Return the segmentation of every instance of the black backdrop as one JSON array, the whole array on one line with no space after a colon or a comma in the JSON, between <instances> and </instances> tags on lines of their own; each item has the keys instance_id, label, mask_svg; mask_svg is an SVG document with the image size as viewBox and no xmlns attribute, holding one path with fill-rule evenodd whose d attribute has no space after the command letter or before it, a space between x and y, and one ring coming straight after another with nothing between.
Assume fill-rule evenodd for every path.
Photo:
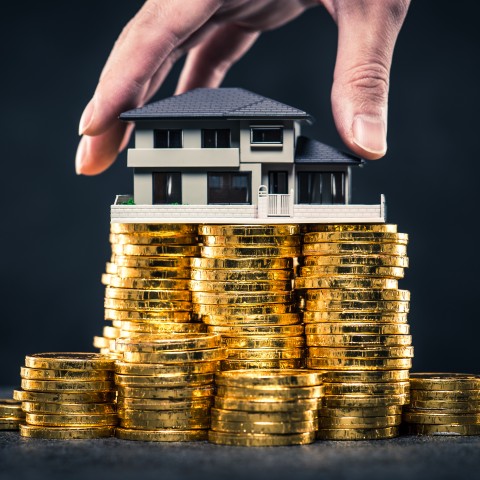
<instances>
[{"instance_id":1,"label":"black backdrop","mask_svg":"<svg viewBox=\"0 0 480 480\"><path fill-rule=\"evenodd\" d=\"M116 194L132 192L132 181L124 156L105 174L92 178L75 176L74 167L78 119L95 86L96 80L117 35L142 1L88 0L33 2L28 0L3 6L0 21L1 74L0 138L1 166L1 271L0 384L16 384L24 354L36 352L91 350L92 335L101 333L103 325L103 289L99 280L108 256L109 207ZM387 196L388 220L412 236L409 251L411 266L401 286L412 291L411 323L415 349L414 370L457 371L477 371L477 346L480 333L480 318L478 312L477 197L480 168L477 152L480 102L478 88L480 33L474 1L418 0L413 2L394 55L389 112L389 154L379 162L371 162L354 176L354 202L378 203L381 192ZM323 9L317 7L282 29L264 35L249 53L228 75L224 86L240 86L309 111L318 121L306 133L327 143L342 147L332 119L329 97L336 47L336 27ZM177 66L161 90L158 98L172 94L179 70Z\"/></svg>"}]
</instances>

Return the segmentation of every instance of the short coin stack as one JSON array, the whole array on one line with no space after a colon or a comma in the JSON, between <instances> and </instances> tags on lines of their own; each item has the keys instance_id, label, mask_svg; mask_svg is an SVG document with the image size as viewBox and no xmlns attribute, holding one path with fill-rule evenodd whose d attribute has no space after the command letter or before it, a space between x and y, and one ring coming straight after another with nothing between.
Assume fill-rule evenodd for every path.
<instances>
[{"instance_id":1,"label":"short coin stack","mask_svg":"<svg viewBox=\"0 0 480 480\"><path fill-rule=\"evenodd\" d=\"M0 430L19 430L19 424L25 421L25 414L22 409L21 402L11 399L0 399Z\"/></svg>"},{"instance_id":2,"label":"short coin stack","mask_svg":"<svg viewBox=\"0 0 480 480\"><path fill-rule=\"evenodd\" d=\"M223 370L251 368L297 368L301 366L304 349L303 327L296 309L294 294L292 290L293 262L300 252L299 225L258 225L254 226L218 225L201 225L199 229L202 258L193 258L190 285L195 311L209 327L209 331L221 334L227 350L227 358L222 364Z\"/></svg>"},{"instance_id":3,"label":"short coin stack","mask_svg":"<svg viewBox=\"0 0 480 480\"><path fill-rule=\"evenodd\" d=\"M480 435L480 376L469 374L435 373L416 373L411 375L411 403L404 410L402 427L407 434L422 435Z\"/></svg>"},{"instance_id":4,"label":"short coin stack","mask_svg":"<svg viewBox=\"0 0 480 480\"><path fill-rule=\"evenodd\" d=\"M95 337L94 345L104 353L110 352L115 354L115 338L126 337L140 333L181 333L200 332L205 330L205 325L192 323L192 311L191 294L189 290L190 268L190 257L198 256L199 250L197 243L197 226L184 224L128 224L112 223L110 239L112 246L112 259L107 265L107 272L102 277L102 282L106 285L105 302L105 319L113 322L113 327L107 327L102 337Z\"/></svg>"},{"instance_id":5,"label":"short coin stack","mask_svg":"<svg viewBox=\"0 0 480 480\"><path fill-rule=\"evenodd\" d=\"M114 360L104 355L92 353L45 353L26 356L26 366L21 369L21 382L22 390L14 391L14 398L22 402L22 408L26 414L25 423L20 425L20 434L25 437L59 439L85 439L112 436L117 422L115 399L116 394L113 379Z\"/></svg>"},{"instance_id":6,"label":"short coin stack","mask_svg":"<svg viewBox=\"0 0 480 480\"><path fill-rule=\"evenodd\" d=\"M117 361L115 378L118 388L119 427L116 431L116 437L128 440L157 441L184 441L205 440L210 423L210 413L214 392L214 373L218 370L220 361L225 358L224 350L220 347L221 341L220 336L213 334L164 334L163 336L141 335L127 339L117 339L118 347L123 353L124 361Z\"/></svg>"},{"instance_id":7,"label":"short coin stack","mask_svg":"<svg viewBox=\"0 0 480 480\"><path fill-rule=\"evenodd\" d=\"M296 288L304 291L305 303L304 318L308 350L307 367L326 371L324 378L326 396L324 408L320 409L319 438L341 440L389 438L398 435L401 418L401 406L409 401L409 371L413 354L407 321L410 295L408 291L398 289L397 280L402 277L408 264L406 254L407 234L397 233L396 225L347 225L311 225L304 236L302 266L295 282Z\"/></svg>"},{"instance_id":8,"label":"short coin stack","mask_svg":"<svg viewBox=\"0 0 480 480\"><path fill-rule=\"evenodd\" d=\"M212 411L212 428L209 434L209 441L218 444L240 446L280 446L312 443L315 439L315 434L318 427L318 406L323 395L322 376L320 372L305 370L232 370L216 374L217 393L215 400L215 407Z\"/></svg>"}]
</instances>

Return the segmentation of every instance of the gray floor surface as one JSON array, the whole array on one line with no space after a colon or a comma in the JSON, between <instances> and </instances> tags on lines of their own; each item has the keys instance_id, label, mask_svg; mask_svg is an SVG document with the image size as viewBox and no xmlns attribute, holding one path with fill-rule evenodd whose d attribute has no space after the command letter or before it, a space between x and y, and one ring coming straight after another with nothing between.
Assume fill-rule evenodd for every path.
<instances>
[{"instance_id":1,"label":"gray floor surface","mask_svg":"<svg viewBox=\"0 0 480 480\"><path fill-rule=\"evenodd\" d=\"M386 441L358 442L318 442L312 445L296 447L252 448L215 446L206 442L173 444L123 441L115 439L80 441L61 441L25 439L20 437L17 432L0 432L0 479L100 479L104 480L117 479L157 479L220 479L235 480L245 478L251 480L261 479L290 480L294 479L337 480L349 479L356 480L439 479L480 478L480 437L403 437ZM8 396L8 389L0 389L0 397Z\"/></svg>"}]
</instances>

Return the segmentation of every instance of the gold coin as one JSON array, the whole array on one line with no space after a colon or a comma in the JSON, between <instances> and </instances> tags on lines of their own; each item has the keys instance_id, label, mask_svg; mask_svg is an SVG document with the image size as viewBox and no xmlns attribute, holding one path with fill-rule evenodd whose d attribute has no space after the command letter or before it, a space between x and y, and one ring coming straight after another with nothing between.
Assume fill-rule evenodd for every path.
<instances>
[{"instance_id":1,"label":"gold coin","mask_svg":"<svg viewBox=\"0 0 480 480\"><path fill-rule=\"evenodd\" d=\"M232 269L223 270L221 269L210 269L192 268L191 273L191 279L200 282L247 282L270 281L284 281L289 280L293 277L293 273L292 269L275 270L273 269L259 269L259 268L250 270Z\"/></svg>"},{"instance_id":2,"label":"gold coin","mask_svg":"<svg viewBox=\"0 0 480 480\"><path fill-rule=\"evenodd\" d=\"M192 280L190 283L190 290L193 292L217 292L221 293L230 292L236 293L237 292L270 292L287 291L292 290L292 283L290 280L286 281L277 281L273 280L267 281L242 282L238 281L229 281L225 282L215 281L198 281Z\"/></svg>"},{"instance_id":3,"label":"gold coin","mask_svg":"<svg viewBox=\"0 0 480 480\"><path fill-rule=\"evenodd\" d=\"M113 379L113 373L108 370L65 370L43 369L36 369L25 367L21 367L21 377L25 379L38 380L86 381L104 381Z\"/></svg>"},{"instance_id":4,"label":"gold coin","mask_svg":"<svg viewBox=\"0 0 480 480\"><path fill-rule=\"evenodd\" d=\"M31 368L57 369L60 370L113 370L114 366L114 360L108 358L103 355L95 353L70 353L64 352L62 353L46 353L27 355L25 359L25 366Z\"/></svg>"},{"instance_id":5,"label":"gold coin","mask_svg":"<svg viewBox=\"0 0 480 480\"><path fill-rule=\"evenodd\" d=\"M208 440L212 443L224 445L239 446L278 446L299 445L303 445L315 442L315 432L276 435L270 434L247 434L219 432L211 430L208 433Z\"/></svg>"},{"instance_id":6,"label":"gold coin","mask_svg":"<svg viewBox=\"0 0 480 480\"><path fill-rule=\"evenodd\" d=\"M304 331L303 325L258 325L256 326L244 325L238 326L208 326L209 331L220 334L226 337L234 337L248 335L296 336L300 336L303 335Z\"/></svg>"},{"instance_id":7,"label":"gold coin","mask_svg":"<svg viewBox=\"0 0 480 480\"><path fill-rule=\"evenodd\" d=\"M133 410L148 412L150 411L155 414L164 413L168 415L177 412L181 412L185 410L190 411L194 411L198 410L202 413L209 410L213 403L213 397L196 397L188 399L175 400L169 399L152 399L120 397L118 399L118 407L120 411Z\"/></svg>"},{"instance_id":8,"label":"gold coin","mask_svg":"<svg viewBox=\"0 0 480 480\"><path fill-rule=\"evenodd\" d=\"M342 265L347 266L360 265L386 267L397 267L408 268L409 264L409 258L404 256L384 255L363 255L337 255L327 256L323 255L313 256L310 255L303 258L302 263L303 266L316 266L329 265L333 266L337 265L340 266Z\"/></svg>"},{"instance_id":9,"label":"gold coin","mask_svg":"<svg viewBox=\"0 0 480 480\"><path fill-rule=\"evenodd\" d=\"M232 236L238 235L257 236L285 236L296 235L300 233L300 226L297 224L287 225L289 224L279 224L277 225L199 225L198 230L198 235L209 235Z\"/></svg>"},{"instance_id":10,"label":"gold coin","mask_svg":"<svg viewBox=\"0 0 480 480\"><path fill-rule=\"evenodd\" d=\"M123 278L116 276L110 276L109 286L124 289L138 289L151 290L155 289L160 290L188 290L189 286L189 280L185 279L162 279L140 278Z\"/></svg>"},{"instance_id":11,"label":"gold coin","mask_svg":"<svg viewBox=\"0 0 480 480\"><path fill-rule=\"evenodd\" d=\"M457 414L443 413L432 413L416 410L418 411L407 411L403 413L403 422L418 424L441 425L455 424L460 425L467 425L480 424L480 413Z\"/></svg>"},{"instance_id":12,"label":"gold coin","mask_svg":"<svg viewBox=\"0 0 480 480\"><path fill-rule=\"evenodd\" d=\"M86 439L101 438L113 436L116 427L110 426L102 426L74 427L70 426L66 427L49 427L20 424L20 433L21 437L52 439Z\"/></svg>"},{"instance_id":13,"label":"gold coin","mask_svg":"<svg viewBox=\"0 0 480 480\"><path fill-rule=\"evenodd\" d=\"M225 337L223 340L223 345L229 349L259 349L263 348L270 349L274 349L278 348L282 349L303 348L305 345L305 341L303 337L276 337L254 336L249 336L247 337Z\"/></svg>"},{"instance_id":14,"label":"gold coin","mask_svg":"<svg viewBox=\"0 0 480 480\"><path fill-rule=\"evenodd\" d=\"M93 346L96 348L109 350L110 348L110 342L113 342L113 347L115 342L110 339L98 336L94 336L93 339Z\"/></svg>"},{"instance_id":15,"label":"gold coin","mask_svg":"<svg viewBox=\"0 0 480 480\"><path fill-rule=\"evenodd\" d=\"M305 244L316 243L334 242L338 243L349 242L354 242L385 243L393 243L407 245L408 243L408 234L403 233L381 232L366 232L345 231L341 232L311 232L304 235L303 240Z\"/></svg>"},{"instance_id":16,"label":"gold coin","mask_svg":"<svg viewBox=\"0 0 480 480\"><path fill-rule=\"evenodd\" d=\"M112 275L110 274L104 273L106 274L102 274L101 279L101 283L106 286L109 286L111 282L111 279Z\"/></svg>"},{"instance_id":17,"label":"gold coin","mask_svg":"<svg viewBox=\"0 0 480 480\"><path fill-rule=\"evenodd\" d=\"M22 404L18 401L13 399L7 398L0 398L0 421L4 421L8 419L19 419L24 417L25 415L22 409Z\"/></svg>"},{"instance_id":18,"label":"gold coin","mask_svg":"<svg viewBox=\"0 0 480 480\"><path fill-rule=\"evenodd\" d=\"M343 407L331 408L323 407L319 409L319 414L321 418L331 417L340 419L355 417L361 417L361 419L373 417L396 416L400 416L402 412L402 405L394 405L392 406L368 407L363 408L349 407Z\"/></svg>"},{"instance_id":19,"label":"gold coin","mask_svg":"<svg viewBox=\"0 0 480 480\"><path fill-rule=\"evenodd\" d=\"M340 383L325 383L325 391L326 395L347 395L351 394L374 395L387 395L391 394L395 395L404 394L408 394L410 389L410 385L408 381L402 382L393 382L371 383L348 383L344 384Z\"/></svg>"},{"instance_id":20,"label":"gold coin","mask_svg":"<svg viewBox=\"0 0 480 480\"><path fill-rule=\"evenodd\" d=\"M297 369L303 367L303 358L295 358L293 359L260 360L233 360L229 359L221 361L221 370L230 370L253 369Z\"/></svg>"},{"instance_id":21,"label":"gold coin","mask_svg":"<svg viewBox=\"0 0 480 480\"><path fill-rule=\"evenodd\" d=\"M192 292L192 301L196 303L215 305L239 305L273 303L283 303L292 302L294 299L293 292L264 292L260 293L250 292L233 292L224 294L204 292Z\"/></svg>"},{"instance_id":22,"label":"gold coin","mask_svg":"<svg viewBox=\"0 0 480 480\"><path fill-rule=\"evenodd\" d=\"M111 403L115 401L116 395L114 391L96 392L73 392L75 393L67 392L40 392L32 391L14 390L13 395L14 399L23 402L31 402L62 403L67 403L71 404L76 403L98 403L102 402Z\"/></svg>"},{"instance_id":23,"label":"gold coin","mask_svg":"<svg viewBox=\"0 0 480 480\"><path fill-rule=\"evenodd\" d=\"M114 339L118 338L120 335L120 329L116 327L110 326L107 326L103 327L103 335L105 338Z\"/></svg>"},{"instance_id":24,"label":"gold coin","mask_svg":"<svg viewBox=\"0 0 480 480\"><path fill-rule=\"evenodd\" d=\"M50 380L37 380L21 379L21 388L27 391L50 392L90 392L110 391L115 389L114 381L72 381Z\"/></svg>"},{"instance_id":25,"label":"gold coin","mask_svg":"<svg viewBox=\"0 0 480 480\"><path fill-rule=\"evenodd\" d=\"M356 254L373 254L377 255L381 254L399 256L407 256L407 249L405 244L395 243L378 243L356 242L344 242L340 243L335 242L329 243L307 243L303 245L303 255L333 255Z\"/></svg>"},{"instance_id":26,"label":"gold coin","mask_svg":"<svg viewBox=\"0 0 480 480\"><path fill-rule=\"evenodd\" d=\"M148 334L138 335L128 338L123 338L117 339L116 343L123 351L142 352L146 353L153 352L160 352L168 350L202 350L220 347L221 343L221 338L219 335L210 333L188 333L186 334L164 334L156 335Z\"/></svg>"},{"instance_id":27,"label":"gold coin","mask_svg":"<svg viewBox=\"0 0 480 480\"><path fill-rule=\"evenodd\" d=\"M0 418L0 431L7 431L19 430L19 426L23 419L18 419L12 420L14 419L8 420L1 420Z\"/></svg>"},{"instance_id":28,"label":"gold coin","mask_svg":"<svg viewBox=\"0 0 480 480\"><path fill-rule=\"evenodd\" d=\"M271 422L263 422L257 423L249 421L247 422L233 422L221 420L212 420L212 431L221 432L248 434L273 434L282 435L307 432L315 432L318 428L318 420L310 421L295 422L293 421Z\"/></svg>"},{"instance_id":29,"label":"gold coin","mask_svg":"<svg viewBox=\"0 0 480 480\"><path fill-rule=\"evenodd\" d=\"M140 245L188 245L197 244L196 236L179 236L171 237L151 236L131 234L110 234L109 239L111 244L120 244L127 245L125 244Z\"/></svg>"},{"instance_id":30,"label":"gold coin","mask_svg":"<svg viewBox=\"0 0 480 480\"><path fill-rule=\"evenodd\" d=\"M308 346L322 346L337 347L346 346L344 347L357 346L407 346L411 345L412 339L411 335L362 335L358 334L332 335L311 335L311 334L306 337Z\"/></svg>"},{"instance_id":31,"label":"gold coin","mask_svg":"<svg viewBox=\"0 0 480 480\"><path fill-rule=\"evenodd\" d=\"M159 300L176 301L190 301L191 297L191 293L187 290L154 290L134 289L107 287L105 293L105 297L111 299L130 300L161 301Z\"/></svg>"},{"instance_id":32,"label":"gold coin","mask_svg":"<svg viewBox=\"0 0 480 480\"><path fill-rule=\"evenodd\" d=\"M136 375L140 376L145 375L159 376L199 374L204 374L215 373L219 367L219 361L211 361L187 363L159 365L153 364L129 363L122 361L117 361L116 363L115 370L117 374L128 375Z\"/></svg>"},{"instance_id":33,"label":"gold coin","mask_svg":"<svg viewBox=\"0 0 480 480\"><path fill-rule=\"evenodd\" d=\"M296 412L296 413L315 410L318 410L318 398L310 398L300 399L293 401L286 401L282 399L278 401L252 401L248 399L242 399L230 397L225 397L215 396L215 408L223 410L241 411L248 412L281 413L284 412Z\"/></svg>"},{"instance_id":34,"label":"gold coin","mask_svg":"<svg viewBox=\"0 0 480 480\"><path fill-rule=\"evenodd\" d=\"M110 274L115 275L117 270L117 266L116 264L111 262L107 262L106 265L106 274Z\"/></svg>"},{"instance_id":35,"label":"gold coin","mask_svg":"<svg viewBox=\"0 0 480 480\"><path fill-rule=\"evenodd\" d=\"M365 335L369 334L376 335L408 335L410 330L408 324L404 323L362 323L356 319L354 321L348 322L339 321L338 323L308 323L305 327L305 333L308 335ZM367 317L366 322L372 319L371 318L370 314L366 314ZM307 314L312 312L305 312L304 317L305 321ZM309 316L309 321L313 318ZM389 315L386 319L390 319Z\"/></svg>"},{"instance_id":36,"label":"gold coin","mask_svg":"<svg viewBox=\"0 0 480 480\"><path fill-rule=\"evenodd\" d=\"M412 365L412 361L411 358L377 358L373 359L367 358L307 358L306 361L307 368L331 370L403 370L410 369Z\"/></svg>"},{"instance_id":37,"label":"gold coin","mask_svg":"<svg viewBox=\"0 0 480 480\"><path fill-rule=\"evenodd\" d=\"M213 386L191 387L192 388L184 387L177 388L153 387L132 387L120 385L118 387L118 392L119 396L134 398L165 399L184 399L213 396L214 392Z\"/></svg>"},{"instance_id":38,"label":"gold coin","mask_svg":"<svg viewBox=\"0 0 480 480\"><path fill-rule=\"evenodd\" d=\"M308 410L296 412L295 411L281 412L262 412L256 413L241 411L216 409L218 408L212 408L211 412L212 422L217 422L221 421L230 422L256 423L261 422L273 423L290 422L311 422L318 421L318 414L316 410Z\"/></svg>"},{"instance_id":39,"label":"gold coin","mask_svg":"<svg viewBox=\"0 0 480 480\"><path fill-rule=\"evenodd\" d=\"M367 312L349 311L343 312L339 311L311 312L306 311L303 315L304 323L327 323L325 327L317 326L320 328L333 328L335 331L344 326L349 329L358 328L358 333L362 333L363 325L366 325L367 329L373 326L374 330L378 328L383 328L390 329L390 326L377 325L387 323L396 324L401 323L405 324L407 321L407 313L389 312ZM404 329L409 327L404 325L397 328ZM340 322L344 324L335 325L336 322ZM343 331L340 333L349 333ZM363 333L369 333L368 331Z\"/></svg>"},{"instance_id":40,"label":"gold coin","mask_svg":"<svg viewBox=\"0 0 480 480\"><path fill-rule=\"evenodd\" d=\"M211 372L210 374L197 374L178 376L180 375L170 376L146 376L124 375L118 374L114 377L117 385L134 386L168 387L187 386L196 386L208 384L213 384L214 376Z\"/></svg>"},{"instance_id":41,"label":"gold coin","mask_svg":"<svg viewBox=\"0 0 480 480\"><path fill-rule=\"evenodd\" d=\"M227 348L227 360L264 360L287 359L303 358L304 348L272 348L268 349L266 348L248 349L240 348L236 349L232 348Z\"/></svg>"},{"instance_id":42,"label":"gold coin","mask_svg":"<svg viewBox=\"0 0 480 480\"><path fill-rule=\"evenodd\" d=\"M195 235L197 234L197 225L191 224L164 224L130 223L111 223L110 229L111 233L120 234L139 234L144 235L165 236L188 235L188 234Z\"/></svg>"},{"instance_id":43,"label":"gold coin","mask_svg":"<svg viewBox=\"0 0 480 480\"><path fill-rule=\"evenodd\" d=\"M217 396L229 398L243 399L256 402L275 401L280 402L284 401L287 402L310 398L318 398L324 396L324 387L320 385L304 387L277 386L270 388L264 386L258 387L235 387L228 385L217 385Z\"/></svg>"},{"instance_id":44,"label":"gold coin","mask_svg":"<svg viewBox=\"0 0 480 480\"><path fill-rule=\"evenodd\" d=\"M468 374L446 373L411 373L411 383L412 389L419 390L480 390L480 375Z\"/></svg>"},{"instance_id":45,"label":"gold coin","mask_svg":"<svg viewBox=\"0 0 480 480\"><path fill-rule=\"evenodd\" d=\"M168 429L168 428L181 430L200 429L208 429L210 426L210 418L200 419L167 420L166 419L148 420L136 420L119 418L119 425L124 428L140 429L145 430L157 430Z\"/></svg>"},{"instance_id":46,"label":"gold coin","mask_svg":"<svg viewBox=\"0 0 480 480\"><path fill-rule=\"evenodd\" d=\"M480 412L480 402L477 400L467 401L445 400L447 401L439 400L411 400L410 406L411 408L428 410L433 413L434 410L441 412L442 411L450 413L462 413L469 412L475 413Z\"/></svg>"},{"instance_id":47,"label":"gold coin","mask_svg":"<svg viewBox=\"0 0 480 480\"><path fill-rule=\"evenodd\" d=\"M382 300L376 301L359 301L347 300L343 301L327 300L307 300L305 305L307 310L312 311L343 311L347 310L358 311L376 312L409 313L409 301L386 301Z\"/></svg>"},{"instance_id":48,"label":"gold coin","mask_svg":"<svg viewBox=\"0 0 480 480\"><path fill-rule=\"evenodd\" d=\"M190 268L186 267L181 268L173 266L175 267L144 268L128 267L118 266L116 277L124 279L162 280L183 279L185 280L190 278ZM144 257L131 257L141 259Z\"/></svg>"},{"instance_id":49,"label":"gold coin","mask_svg":"<svg viewBox=\"0 0 480 480\"><path fill-rule=\"evenodd\" d=\"M406 434L411 435L465 435L463 436L472 435L480 435L480 425L476 424L472 425L437 425L415 424L406 424L405 429Z\"/></svg>"},{"instance_id":50,"label":"gold coin","mask_svg":"<svg viewBox=\"0 0 480 480\"><path fill-rule=\"evenodd\" d=\"M319 417L319 429L353 428L357 429L368 428L382 428L401 425L402 419L401 415L385 415L387 416L373 417L350 417L346 416L344 417Z\"/></svg>"},{"instance_id":51,"label":"gold coin","mask_svg":"<svg viewBox=\"0 0 480 480\"><path fill-rule=\"evenodd\" d=\"M208 430L176 430L172 429L160 430L140 430L124 428L116 428L115 433L116 437L124 440L143 441L170 442L201 441L208 439Z\"/></svg>"},{"instance_id":52,"label":"gold coin","mask_svg":"<svg viewBox=\"0 0 480 480\"><path fill-rule=\"evenodd\" d=\"M279 325L277 326L300 324L300 315L297 313L286 313L284 314L273 314L243 315L203 315L202 320L205 324L215 326L226 326L235 325L239 326L244 325Z\"/></svg>"},{"instance_id":53,"label":"gold coin","mask_svg":"<svg viewBox=\"0 0 480 480\"><path fill-rule=\"evenodd\" d=\"M212 349L184 351L159 351L150 353L134 352L126 351L123 355L125 362L134 363L162 363L166 364L173 363L196 362L216 361L226 358L226 353L224 349L220 348L210 348Z\"/></svg>"},{"instance_id":54,"label":"gold coin","mask_svg":"<svg viewBox=\"0 0 480 480\"><path fill-rule=\"evenodd\" d=\"M70 415L95 415L116 414L116 404L112 403L79 403L65 404L57 403L35 402L23 402L22 407L26 413L45 414Z\"/></svg>"},{"instance_id":55,"label":"gold coin","mask_svg":"<svg viewBox=\"0 0 480 480\"><path fill-rule=\"evenodd\" d=\"M324 429L320 429L317 434L317 439L328 440L366 440L385 439L397 437L399 434L399 426L390 426L392 427L378 428L344 428Z\"/></svg>"},{"instance_id":56,"label":"gold coin","mask_svg":"<svg viewBox=\"0 0 480 480\"><path fill-rule=\"evenodd\" d=\"M253 372L249 370L245 370L218 372L215 379L216 385L243 387L265 387L269 388L282 387L308 387L320 385L322 384L323 373L312 370L305 370L300 370L281 371L277 370L257 370Z\"/></svg>"},{"instance_id":57,"label":"gold coin","mask_svg":"<svg viewBox=\"0 0 480 480\"><path fill-rule=\"evenodd\" d=\"M388 395L329 395L324 398L325 406L329 408L335 408L344 407L355 408L378 407L384 407L396 405L405 405L409 404L409 394L390 394Z\"/></svg>"},{"instance_id":58,"label":"gold coin","mask_svg":"<svg viewBox=\"0 0 480 480\"><path fill-rule=\"evenodd\" d=\"M139 328L143 325L147 326L150 325L154 328L158 327L159 329L164 328L168 331L168 323L184 323L191 322L192 318L191 312L185 311L162 311L158 312L152 311L147 312L129 311L124 311L112 309L105 309L105 317L107 320L118 321L122 322L120 326L121 330L128 330L127 326L131 326L135 325ZM186 326L178 325L178 328L191 328ZM192 326L192 329L197 328Z\"/></svg>"},{"instance_id":59,"label":"gold coin","mask_svg":"<svg viewBox=\"0 0 480 480\"><path fill-rule=\"evenodd\" d=\"M397 225L393 224L309 224L307 228L309 232L384 232L397 233Z\"/></svg>"},{"instance_id":60,"label":"gold coin","mask_svg":"<svg viewBox=\"0 0 480 480\"><path fill-rule=\"evenodd\" d=\"M296 289L398 289L398 280L390 278L373 278L369 277L365 278L355 277L346 278L338 276L326 276L322 277L296 277L294 283Z\"/></svg>"},{"instance_id":61,"label":"gold coin","mask_svg":"<svg viewBox=\"0 0 480 480\"><path fill-rule=\"evenodd\" d=\"M121 337L128 337L139 334L156 334L154 335L177 333L177 334L194 333L202 333L206 332L206 325L195 323L173 323L169 322L159 323L150 323L126 322L125 329L121 329Z\"/></svg>"},{"instance_id":62,"label":"gold coin","mask_svg":"<svg viewBox=\"0 0 480 480\"><path fill-rule=\"evenodd\" d=\"M161 301L149 300L145 301L135 300L128 300L112 299L106 298L104 302L105 309L125 310L129 310L162 311L191 311L192 305L190 301Z\"/></svg>"},{"instance_id":63,"label":"gold coin","mask_svg":"<svg viewBox=\"0 0 480 480\"><path fill-rule=\"evenodd\" d=\"M221 269L246 270L250 271L254 270L271 269L280 270L293 268L293 258L191 258L191 267L199 269Z\"/></svg>"},{"instance_id":64,"label":"gold coin","mask_svg":"<svg viewBox=\"0 0 480 480\"><path fill-rule=\"evenodd\" d=\"M470 390L416 390L412 388L411 393L412 397L412 401L425 401L429 400L440 401L458 401L463 402L480 401L480 389Z\"/></svg>"},{"instance_id":65,"label":"gold coin","mask_svg":"<svg viewBox=\"0 0 480 480\"><path fill-rule=\"evenodd\" d=\"M277 247L298 246L300 245L300 235L291 235L287 236L283 235L278 236L258 235L202 235L202 244L206 246L218 247L243 246L268 247L273 246Z\"/></svg>"},{"instance_id":66,"label":"gold coin","mask_svg":"<svg viewBox=\"0 0 480 480\"><path fill-rule=\"evenodd\" d=\"M117 421L117 415L115 414L66 414L65 415L59 414L46 414L26 413L26 421L28 425L47 426L93 426L116 425Z\"/></svg>"},{"instance_id":67,"label":"gold coin","mask_svg":"<svg viewBox=\"0 0 480 480\"><path fill-rule=\"evenodd\" d=\"M229 316L248 315L281 314L286 313L296 313L296 306L292 303L273 303L269 304L233 305L217 305L193 304L193 312L200 315L225 315Z\"/></svg>"},{"instance_id":68,"label":"gold coin","mask_svg":"<svg viewBox=\"0 0 480 480\"><path fill-rule=\"evenodd\" d=\"M201 248L201 256L205 258L218 258L222 259L231 257L236 258L248 257L252 258L261 257L265 257L268 259L272 257L280 258L289 257L291 258L300 256L301 252L301 248L298 246L286 247L249 247L245 246L231 247L217 247L205 246Z\"/></svg>"},{"instance_id":69,"label":"gold coin","mask_svg":"<svg viewBox=\"0 0 480 480\"><path fill-rule=\"evenodd\" d=\"M368 383L396 382L409 381L409 371L405 370L375 371L371 370L369 371L327 371L322 373L323 381L329 383L363 383L370 384Z\"/></svg>"},{"instance_id":70,"label":"gold coin","mask_svg":"<svg viewBox=\"0 0 480 480\"><path fill-rule=\"evenodd\" d=\"M112 255L111 263L115 265L115 271L111 272L116 275L118 272L118 268L122 267L142 269L148 270L165 268L169 269L174 268L182 269L190 267L190 257L170 257L148 256L136 256L116 255Z\"/></svg>"},{"instance_id":71,"label":"gold coin","mask_svg":"<svg viewBox=\"0 0 480 480\"><path fill-rule=\"evenodd\" d=\"M320 277L343 276L348 276L383 277L395 279L400 279L404 277L404 269L397 267L383 267L359 265L349 266L306 266L300 267L299 271L301 277Z\"/></svg>"},{"instance_id":72,"label":"gold coin","mask_svg":"<svg viewBox=\"0 0 480 480\"><path fill-rule=\"evenodd\" d=\"M368 359L375 358L413 358L413 346L389 347L369 347L354 348L354 347L347 348L333 347L308 347L308 354L312 357L335 358L364 358Z\"/></svg>"},{"instance_id":73,"label":"gold coin","mask_svg":"<svg viewBox=\"0 0 480 480\"><path fill-rule=\"evenodd\" d=\"M306 292L306 299L313 301L410 301L410 293L408 290L388 289L378 289L374 290L362 289L351 289L347 290L341 289L318 289L314 290L310 290Z\"/></svg>"},{"instance_id":74,"label":"gold coin","mask_svg":"<svg viewBox=\"0 0 480 480\"><path fill-rule=\"evenodd\" d=\"M200 247L195 245L143 245L121 244L112 244L112 253L121 256L171 256L192 257L200 255Z\"/></svg>"}]
</instances>

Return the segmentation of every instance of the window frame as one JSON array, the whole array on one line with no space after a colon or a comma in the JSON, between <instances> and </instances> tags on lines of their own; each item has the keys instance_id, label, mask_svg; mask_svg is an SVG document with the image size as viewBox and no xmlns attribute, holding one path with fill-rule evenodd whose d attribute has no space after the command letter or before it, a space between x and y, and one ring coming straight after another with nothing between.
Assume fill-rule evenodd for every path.
<instances>
[{"instance_id":1,"label":"window frame","mask_svg":"<svg viewBox=\"0 0 480 480\"><path fill-rule=\"evenodd\" d=\"M278 149L283 148L284 142L284 129L285 129L284 125L250 125L250 144L252 148L274 148ZM281 135L281 140L276 142L264 142L254 141L253 137L255 130L276 130L280 131Z\"/></svg>"},{"instance_id":2,"label":"window frame","mask_svg":"<svg viewBox=\"0 0 480 480\"><path fill-rule=\"evenodd\" d=\"M231 148L232 141L231 140L231 129L229 128L211 128L209 129L201 129L201 147L204 148L208 149L223 148ZM228 146L218 146L218 132L220 131L224 131L228 132ZM214 146L206 146L205 143L205 133L207 132L212 133L213 131L214 135Z\"/></svg>"},{"instance_id":3,"label":"window frame","mask_svg":"<svg viewBox=\"0 0 480 480\"><path fill-rule=\"evenodd\" d=\"M152 205L167 205L182 204L183 197L182 186L182 172L176 171L153 171L152 174ZM174 176L178 176L177 179L179 183L178 186L179 187L174 194L179 197L179 201L166 202L162 203L158 203L156 200L156 186L157 182L156 177L162 175L166 176L169 175Z\"/></svg>"},{"instance_id":4,"label":"window frame","mask_svg":"<svg viewBox=\"0 0 480 480\"><path fill-rule=\"evenodd\" d=\"M155 149L174 149L183 148L184 141L183 130L184 129L174 128L158 128L153 130L153 145ZM180 146L176 146L174 147L170 146L171 141L170 140L171 131L180 132ZM158 146L157 143L157 132L167 132L167 146Z\"/></svg>"},{"instance_id":5,"label":"window frame","mask_svg":"<svg viewBox=\"0 0 480 480\"><path fill-rule=\"evenodd\" d=\"M214 171L210 172L207 172L207 205L252 205L252 172L248 171L233 172L227 171ZM210 179L212 175L226 175L226 174L230 175L231 180L235 175L245 177L247 180L247 193L248 201L239 203L235 202L212 203L210 196ZM228 188L232 189L231 182Z\"/></svg>"}]
</instances>

